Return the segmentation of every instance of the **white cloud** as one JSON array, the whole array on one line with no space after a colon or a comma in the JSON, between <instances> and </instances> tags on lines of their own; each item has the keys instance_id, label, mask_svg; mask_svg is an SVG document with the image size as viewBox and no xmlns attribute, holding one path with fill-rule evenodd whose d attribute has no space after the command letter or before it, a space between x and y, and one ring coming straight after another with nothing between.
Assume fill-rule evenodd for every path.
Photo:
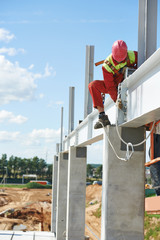
<instances>
[{"instance_id":1,"label":"white cloud","mask_svg":"<svg viewBox=\"0 0 160 240\"><path fill-rule=\"evenodd\" d=\"M42 76L40 75L31 73L26 69L19 66L18 62L13 63L6 59L4 56L0 55L0 80L1 78L0 85L0 104L6 104L10 102L11 101L15 101L15 100L19 101L30 100L34 98L34 92L37 86L34 82L36 78L40 78Z\"/></svg>"},{"instance_id":2,"label":"white cloud","mask_svg":"<svg viewBox=\"0 0 160 240\"><path fill-rule=\"evenodd\" d=\"M6 142L14 141L18 139L20 133L18 132L14 132L0 131L0 140L1 142L5 142L8 141Z\"/></svg>"},{"instance_id":3,"label":"white cloud","mask_svg":"<svg viewBox=\"0 0 160 240\"><path fill-rule=\"evenodd\" d=\"M33 142L38 143L40 143L41 139L42 140L46 142L55 142L59 139L60 135L60 130L61 129L57 130L47 128L45 129L38 129L40 130L35 129L30 133L28 138L30 142L29 143Z\"/></svg>"},{"instance_id":4,"label":"white cloud","mask_svg":"<svg viewBox=\"0 0 160 240\"><path fill-rule=\"evenodd\" d=\"M51 108L58 107L64 104L64 102L62 101L57 101L55 102L51 100L48 104L47 107Z\"/></svg>"},{"instance_id":5,"label":"white cloud","mask_svg":"<svg viewBox=\"0 0 160 240\"><path fill-rule=\"evenodd\" d=\"M43 74L37 73L33 73L31 72L27 69L20 67L18 62L13 63L5 58L5 56L1 55L0 56L0 80L1 78L0 85L0 105L10 103L8 102L14 101L18 101L31 100L35 98L35 90L37 87L36 83L35 85L35 80L38 79L50 76L51 75L55 75L55 72L52 67L49 67L48 63L45 68L45 73ZM34 66L32 65L29 67L31 68Z\"/></svg>"},{"instance_id":6,"label":"white cloud","mask_svg":"<svg viewBox=\"0 0 160 240\"><path fill-rule=\"evenodd\" d=\"M16 50L15 48L8 48L2 47L4 48L0 48L0 54L8 54L10 56L14 56L18 54L19 53L24 53L25 51L26 50L19 48L21 49Z\"/></svg>"},{"instance_id":7,"label":"white cloud","mask_svg":"<svg viewBox=\"0 0 160 240\"><path fill-rule=\"evenodd\" d=\"M11 123L14 123L21 124L27 121L27 118L23 116L19 115L15 116L12 112L9 112L5 110L1 110L0 113L0 122L7 122L7 121Z\"/></svg>"},{"instance_id":8,"label":"white cloud","mask_svg":"<svg viewBox=\"0 0 160 240\"><path fill-rule=\"evenodd\" d=\"M39 98L42 99L44 98L44 94L42 92L40 95L39 93Z\"/></svg>"},{"instance_id":9,"label":"white cloud","mask_svg":"<svg viewBox=\"0 0 160 240\"><path fill-rule=\"evenodd\" d=\"M48 62L45 67L45 72L43 76L44 77L48 77L52 75L53 76L57 75L56 74L55 69L54 71L53 67L49 66Z\"/></svg>"},{"instance_id":10,"label":"white cloud","mask_svg":"<svg viewBox=\"0 0 160 240\"><path fill-rule=\"evenodd\" d=\"M6 29L0 28L0 41L3 41L8 43L10 41L15 38L14 34L12 34L8 31Z\"/></svg>"},{"instance_id":11,"label":"white cloud","mask_svg":"<svg viewBox=\"0 0 160 240\"><path fill-rule=\"evenodd\" d=\"M30 70L34 68L34 64L32 64L27 68Z\"/></svg>"}]
</instances>

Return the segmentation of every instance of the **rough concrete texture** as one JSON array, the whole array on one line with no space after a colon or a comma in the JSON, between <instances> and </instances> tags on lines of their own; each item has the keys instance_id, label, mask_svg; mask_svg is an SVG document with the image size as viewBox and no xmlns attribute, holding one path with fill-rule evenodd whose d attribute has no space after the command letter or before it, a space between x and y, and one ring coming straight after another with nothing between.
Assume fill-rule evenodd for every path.
<instances>
[{"instance_id":1,"label":"rough concrete texture","mask_svg":"<svg viewBox=\"0 0 160 240\"><path fill-rule=\"evenodd\" d=\"M108 142L107 134L105 132L104 137L103 176L102 199L102 236L101 234L103 240L140 240L144 239L144 171L145 151L135 151L131 159L127 162L119 160L115 155ZM118 155L125 158L125 152L120 150L121 141L119 139L117 135L116 128L113 126L108 126L107 129L110 141L111 141ZM143 137L145 132L143 130ZM121 128L118 129L121 131Z\"/></svg>"},{"instance_id":2,"label":"rough concrete texture","mask_svg":"<svg viewBox=\"0 0 160 240\"><path fill-rule=\"evenodd\" d=\"M57 210L56 212L57 204L57 181L58 165L58 156L54 156L53 168L52 181L52 201L53 201L52 205L51 226L51 232L54 233L52 232L56 233L56 214Z\"/></svg>"},{"instance_id":3,"label":"rough concrete texture","mask_svg":"<svg viewBox=\"0 0 160 240\"><path fill-rule=\"evenodd\" d=\"M66 236L68 240L84 240L85 224L85 207L86 185L86 148L82 148L70 147L69 154L69 158L68 179L68 183L67 204L67 221ZM78 149L78 152L81 154L76 154Z\"/></svg>"},{"instance_id":4,"label":"rough concrete texture","mask_svg":"<svg viewBox=\"0 0 160 240\"><path fill-rule=\"evenodd\" d=\"M65 239L66 225L66 218L67 200L67 188L68 170L68 160L65 158L67 157L62 154L64 153L59 153L58 160L58 172L57 191L57 207L56 226L56 239L59 240L63 240Z\"/></svg>"}]
</instances>

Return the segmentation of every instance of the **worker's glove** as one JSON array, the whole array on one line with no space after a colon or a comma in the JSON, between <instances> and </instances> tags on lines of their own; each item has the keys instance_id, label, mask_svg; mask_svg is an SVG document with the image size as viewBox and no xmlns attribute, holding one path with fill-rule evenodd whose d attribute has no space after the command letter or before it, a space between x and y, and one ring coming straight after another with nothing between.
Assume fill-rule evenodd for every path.
<instances>
[{"instance_id":1,"label":"worker's glove","mask_svg":"<svg viewBox=\"0 0 160 240\"><path fill-rule=\"evenodd\" d=\"M117 99L117 105L120 110L122 110L123 106L122 101L121 99Z\"/></svg>"}]
</instances>

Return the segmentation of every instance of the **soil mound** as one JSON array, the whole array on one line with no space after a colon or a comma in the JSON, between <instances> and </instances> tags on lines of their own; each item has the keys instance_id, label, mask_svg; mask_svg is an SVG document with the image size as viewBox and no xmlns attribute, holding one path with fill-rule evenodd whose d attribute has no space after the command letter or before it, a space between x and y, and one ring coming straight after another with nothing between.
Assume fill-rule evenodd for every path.
<instances>
[{"instance_id":1,"label":"soil mound","mask_svg":"<svg viewBox=\"0 0 160 240\"><path fill-rule=\"evenodd\" d=\"M94 184L96 185L90 185L86 187L86 201L87 203L91 201L92 201L96 202L94 201L100 202L102 197L102 185Z\"/></svg>"}]
</instances>

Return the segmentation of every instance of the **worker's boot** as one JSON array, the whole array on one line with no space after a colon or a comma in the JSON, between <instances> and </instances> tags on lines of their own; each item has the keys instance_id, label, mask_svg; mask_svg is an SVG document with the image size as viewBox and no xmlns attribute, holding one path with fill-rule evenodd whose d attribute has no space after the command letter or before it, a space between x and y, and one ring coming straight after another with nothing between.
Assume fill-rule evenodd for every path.
<instances>
[{"instance_id":1,"label":"worker's boot","mask_svg":"<svg viewBox=\"0 0 160 240\"><path fill-rule=\"evenodd\" d=\"M99 114L99 119L94 126L94 129L98 129L104 127L111 124L110 123L110 122L107 115L103 114Z\"/></svg>"}]
</instances>

